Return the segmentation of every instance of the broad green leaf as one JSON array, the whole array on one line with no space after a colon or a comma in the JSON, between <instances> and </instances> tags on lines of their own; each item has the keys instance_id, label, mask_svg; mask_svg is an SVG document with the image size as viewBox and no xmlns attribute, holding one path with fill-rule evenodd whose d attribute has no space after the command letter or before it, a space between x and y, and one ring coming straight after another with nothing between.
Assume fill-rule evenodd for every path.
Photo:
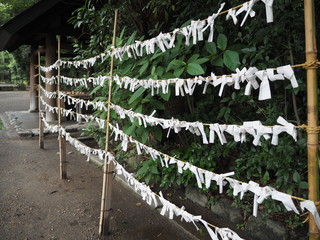
<instances>
[{"instance_id":1,"label":"broad green leaf","mask_svg":"<svg viewBox=\"0 0 320 240\"><path fill-rule=\"evenodd\" d=\"M136 113L142 113L142 105L139 105L135 110Z\"/></svg>"},{"instance_id":2,"label":"broad green leaf","mask_svg":"<svg viewBox=\"0 0 320 240\"><path fill-rule=\"evenodd\" d=\"M205 46L204 47L208 53L212 54L212 55L217 53L217 51L216 44L213 42L205 42Z\"/></svg>"},{"instance_id":3,"label":"broad green leaf","mask_svg":"<svg viewBox=\"0 0 320 240\"><path fill-rule=\"evenodd\" d=\"M196 63L191 63L187 65L187 72L191 75L199 75L204 74L204 71L200 64Z\"/></svg>"},{"instance_id":4,"label":"broad green leaf","mask_svg":"<svg viewBox=\"0 0 320 240\"><path fill-rule=\"evenodd\" d=\"M149 63L150 62L145 62L142 66L139 71L140 76L145 72L148 67Z\"/></svg>"},{"instance_id":5,"label":"broad green leaf","mask_svg":"<svg viewBox=\"0 0 320 240\"><path fill-rule=\"evenodd\" d=\"M221 57L217 57L217 58L211 60L210 62L213 66L222 67L223 65L223 59Z\"/></svg>"},{"instance_id":6,"label":"broad green leaf","mask_svg":"<svg viewBox=\"0 0 320 240\"><path fill-rule=\"evenodd\" d=\"M217 46L220 50L224 51L227 47L227 41L228 41L226 36L223 34L219 34L217 40Z\"/></svg>"},{"instance_id":7,"label":"broad green leaf","mask_svg":"<svg viewBox=\"0 0 320 240\"><path fill-rule=\"evenodd\" d=\"M179 78L181 76L185 69L185 67L177 69L176 69L173 74L174 74L175 77Z\"/></svg>"},{"instance_id":8,"label":"broad green leaf","mask_svg":"<svg viewBox=\"0 0 320 240\"><path fill-rule=\"evenodd\" d=\"M150 103L153 107L160 110L164 110L165 108L164 104L161 102L157 100L151 100Z\"/></svg>"},{"instance_id":9,"label":"broad green leaf","mask_svg":"<svg viewBox=\"0 0 320 240\"><path fill-rule=\"evenodd\" d=\"M225 97L227 98L223 98L220 102L222 103L227 102L231 99L229 97Z\"/></svg>"},{"instance_id":10,"label":"broad green leaf","mask_svg":"<svg viewBox=\"0 0 320 240\"><path fill-rule=\"evenodd\" d=\"M154 60L163 54L163 52L159 52L157 53L156 53L149 59Z\"/></svg>"},{"instance_id":11,"label":"broad green leaf","mask_svg":"<svg viewBox=\"0 0 320 240\"><path fill-rule=\"evenodd\" d=\"M159 143L162 139L163 133L162 134L162 129L158 127L155 127L154 130L154 135L157 141L158 139Z\"/></svg>"},{"instance_id":12,"label":"broad green leaf","mask_svg":"<svg viewBox=\"0 0 320 240\"><path fill-rule=\"evenodd\" d=\"M125 67L123 68L121 68L120 73L121 71L121 75L127 75L128 73L131 69L133 65L132 63L128 63L123 65L125 65Z\"/></svg>"},{"instance_id":13,"label":"broad green leaf","mask_svg":"<svg viewBox=\"0 0 320 240\"><path fill-rule=\"evenodd\" d=\"M224 107L222 108L221 108L217 117L217 119L219 119L223 116L225 115L227 109L228 108Z\"/></svg>"},{"instance_id":14,"label":"broad green leaf","mask_svg":"<svg viewBox=\"0 0 320 240\"><path fill-rule=\"evenodd\" d=\"M121 32L119 38L122 39L123 39L123 38L125 31L126 28L124 27Z\"/></svg>"},{"instance_id":15,"label":"broad green leaf","mask_svg":"<svg viewBox=\"0 0 320 240\"><path fill-rule=\"evenodd\" d=\"M157 66L153 65L152 64L151 73L150 77L153 78L151 77L157 74L155 74L156 68L156 67Z\"/></svg>"},{"instance_id":16,"label":"broad green leaf","mask_svg":"<svg viewBox=\"0 0 320 240\"><path fill-rule=\"evenodd\" d=\"M150 172L154 174L158 174L159 173L156 166L151 166L150 171Z\"/></svg>"},{"instance_id":17,"label":"broad green leaf","mask_svg":"<svg viewBox=\"0 0 320 240\"><path fill-rule=\"evenodd\" d=\"M197 59L193 62L195 63L202 64L210 60L207 58L200 58L198 59Z\"/></svg>"},{"instance_id":18,"label":"broad green leaf","mask_svg":"<svg viewBox=\"0 0 320 240\"><path fill-rule=\"evenodd\" d=\"M227 68L228 67L230 70L234 71L240 64L239 58L239 54L237 52L229 50L226 50L223 55L223 62Z\"/></svg>"},{"instance_id":19,"label":"broad green leaf","mask_svg":"<svg viewBox=\"0 0 320 240\"><path fill-rule=\"evenodd\" d=\"M144 130L142 134L142 143L146 143L148 139L149 133L149 131L143 128Z\"/></svg>"},{"instance_id":20,"label":"broad green leaf","mask_svg":"<svg viewBox=\"0 0 320 240\"><path fill-rule=\"evenodd\" d=\"M128 104L131 104L132 103L143 94L146 90L146 88L141 87L136 91L134 93L130 98L128 102Z\"/></svg>"},{"instance_id":21,"label":"broad green leaf","mask_svg":"<svg viewBox=\"0 0 320 240\"><path fill-rule=\"evenodd\" d=\"M168 93L165 94L161 92L163 91L161 90L160 94L159 94L162 99L166 101L169 101L171 92L169 88Z\"/></svg>"},{"instance_id":22,"label":"broad green leaf","mask_svg":"<svg viewBox=\"0 0 320 240\"><path fill-rule=\"evenodd\" d=\"M162 76L164 71L164 68L162 66L158 66L156 69L156 72L158 76Z\"/></svg>"},{"instance_id":23,"label":"broad green leaf","mask_svg":"<svg viewBox=\"0 0 320 240\"><path fill-rule=\"evenodd\" d=\"M200 55L198 54L193 54L188 60L187 62L189 63L193 63L196 59L198 59Z\"/></svg>"},{"instance_id":24,"label":"broad green leaf","mask_svg":"<svg viewBox=\"0 0 320 240\"><path fill-rule=\"evenodd\" d=\"M94 94L102 88L101 86L98 86L94 88L90 93L90 95L93 95Z\"/></svg>"},{"instance_id":25,"label":"broad green leaf","mask_svg":"<svg viewBox=\"0 0 320 240\"><path fill-rule=\"evenodd\" d=\"M127 135L130 135L135 131L136 127L135 125L132 125L124 131Z\"/></svg>"},{"instance_id":26,"label":"broad green leaf","mask_svg":"<svg viewBox=\"0 0 320 240\"><path fill-rule=\"evenodd\" d=\"M301 182L300 181L300 175L296 170L293 174L293 181L297 183Z\"/></svg>"},{"instance_id":27,"label":"broad green leaf","mask_svg":"<svg viewBox=\"0 0 320 240\"><path fill-rule=\"evenodd\" d=\"M184 61L177 59L173 59L168 65L167 69L165 70L168 71L172 69L176 69L181 66L184 66L186 63Z\"/></svg>"},{"instance_id":28,"label":"broad green leaf","mask_svg":"<svg viewBox=\"0 0 320 240\"><path fill-rule=\"evenodd\" d=\"M152 175L150 174L146 176L145 179L146 184L148 185L151 179Z\"/></svg>"},{"instance_id":29,"label":"broad green leaf","mask_svg":"<svg viewBox=\"0 0 320 240\"><path fill-rule=\"evenodd\" d=\"M100 116L101 119L106 119L107 117L107 112L102 112L102 114Z\"/></svg>"},{"instance_id":30,"label":"broad green leaf","mask_svg":"<svg viewBox=\"0 0 320 240\"><path fill-rule=\"evenodd\" d=\"M129 38L127 41L127 45L129 45L133 43L134 43L134 41L136 38L137 31L133 32L133 33Z\"/></svg>"},{"instance_id":31,"label":"broad green leaf","mask_svg":"<svg viewBox=\"0 0 320 240\"><path fill-rule=\"evenodd\" d=\"M175 78L175 75L170 72L167 72L163 74L162 79L166 79Z\"/></svg>"},{"instance_id":32,"label":"broad green leaf","mask_svg":"<svg viewBox=\"0 0 320 240\"><path fill-rule=\"evenodd\" d=\"M308 189L308 183L304 181L303 181L299 183L299 187L303 189Z\"/></svg>"},{"instance_id":33,"label":"broad green leaf","mask_svg":"<svg viewBox=\"0 0 320 240\"><path fill-rule=\"evenodd\" d=\"M244 48L240 50L244 53L251 53L256 51L256 47L253 47L249 48Z\"/></svg>"},{"instance_id":34,"label":"broad green leaf","mask_svg":"<svg viewBox=\"0 0 320 240\"><path fill-rule=\"evenodd\" d=\"M144 162L142 167L138 170L136 174L137 176L141 176L148 172L149 167L147 166L149 165L145 164L147 162Z\"/></svg>"},{"instance_id":35,"label":"broad green leaf","mask_svg":"<svg viewBox=\"0 0 320 240\"><path fill-rule=\"evenodd\" d=\"M287 189L286 193L290 195L294 194L293 193L292 189L288 188L290 189Z\"/></svg>"}]
</instances>

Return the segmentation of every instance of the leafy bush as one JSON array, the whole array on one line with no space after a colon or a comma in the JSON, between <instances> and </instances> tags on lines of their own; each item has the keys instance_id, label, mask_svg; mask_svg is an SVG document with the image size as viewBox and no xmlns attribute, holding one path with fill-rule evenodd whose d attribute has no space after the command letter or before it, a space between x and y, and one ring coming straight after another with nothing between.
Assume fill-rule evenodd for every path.
<instances>
[{"instance_id":1,"label":"leafy bush","mask_svg":"<svg viewBox=\"0 0 320 240\"><path fill-rule=\"evenodd\" d=\"M280 0L273 4L275 22L269 25L265 21L265 4L255 4L256 19L247 19L245 26L241 28L218 18L215 22L215 31L214 43L200 42L195 45L185 46L180 36L175 47L165 52L156 51L153 55L144 55L137 59L125 58L122 62L115 60L115 74L143 79L151 79L185 78L201 75L208 76L212 71L217 75L234 72L236 68L255 66L259 69L304 62L304 49L303 2ZM299 133L299 138L297 143L284 134L280 136L279 146L272 146L269 141L262 141L262 146L256 147L249 142L241 144L230 141L222 147L219 143L202 146L201 139L183 131L167 139L163 137L167 134L160 128L142 128L136 121L132 123L127 119L121 120L112 112L112 120L120 123L127 134L192 164L219 173L235 170L235 178L245 181L254 180L263 185L271 185L282 191L301 196L306 196L306 139L304 134ZM305 72L298 69L295 73L300 87L292 90L289 81L273 82L271 86L273 97L270 101L257 101L257 92L250 96L244 96L243 89L239 91L226 87L222 97L218 97L218 89L209 86L206 94L202 94L202 89L196 89L193 96L174 97L171 89L168 94L159 93L153 97L149 90L140 88L135 93L113 86L113 103L140 113L150 114L153 110L157 110L156 116L167 118L178 118L182 120L212 123L240 124L244 121L259 120L266 125L274 125L278 116L282 116L290 121L299 125L306 121ZM94 1L87 1L85 6L77 10L73 21L76 26L85 29L90 37L86 48L84 43L79 42L75 45L80 58L94 55L109 48L110 42L112 19L104 16L113 16L113 8L118 7L122 12L131 11L120 19L119 29L124 29L117 39L117 47L133 43L135 39L141 40L173 29L178 26L190 23L189 19L202 19L213 13L222 1L215 1L208 4L204 1L161 1L151 0L138 12L133 8L131 1L124 1L102 5ZM159 162L149 160L144 162L136 175L146 182L158 181L161 186L172 186L176 184L184 186L196 184L192 172L186 171L182 174L177 174L177 167L162 168ZM93 92L98 94L97 100L106 101L107 87L96 87ZM98 74L108 74L110 62L106 61L94 70ZM265 201L264 206L266 211L280 211L279 205L271 201ZM225 4L227 9L243 2L239 0ZM243 201L241 205L242 209L250 211L251 207ZM130 35L126 32L133 32L132 21L137 31ZM134 1L139 7L143 1ZM212 188L204 191L215 191L215 184ZM316 1L316 8L319 9L320 3ZM97 112L103 117L105 113Z\"/></svg>"}]
</instances>

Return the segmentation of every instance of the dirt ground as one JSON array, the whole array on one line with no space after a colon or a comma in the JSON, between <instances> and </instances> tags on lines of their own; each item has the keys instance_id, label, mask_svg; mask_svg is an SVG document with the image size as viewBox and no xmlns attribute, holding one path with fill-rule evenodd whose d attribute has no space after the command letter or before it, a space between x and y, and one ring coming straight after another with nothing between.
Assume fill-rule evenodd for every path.
<instances>
[{"instance_id":1,"label":"dirt ground","mask_svg":"<svg viewBox=\"0 0 320 240\"><path fill-rule=\"evenodd\" d=\"M71 147L67 145L68 174L69 180L59 180L59 166L58 145L56 136L47 136L45 140L45 150L39 150L37 138L20 138L13 129L0 130L0 240L24 240L51 239L58 240L98 239L98 229L102 179L102 171L92 164L87 163L85 157L80 155ZM190 234L173 221L161 216L157 211L145 205L143 201L120 183L115 181L113 189L112 202L113 213L110 223L112 231L111 239L120 240L129 239L136 240L151 239L166 240L199 239ZM0 92L0 116L5 121L4 116L5 111L24 111L28 109L29 92ZM4 123L8 126L8 122Z\"/></svg>"}]
</instances>

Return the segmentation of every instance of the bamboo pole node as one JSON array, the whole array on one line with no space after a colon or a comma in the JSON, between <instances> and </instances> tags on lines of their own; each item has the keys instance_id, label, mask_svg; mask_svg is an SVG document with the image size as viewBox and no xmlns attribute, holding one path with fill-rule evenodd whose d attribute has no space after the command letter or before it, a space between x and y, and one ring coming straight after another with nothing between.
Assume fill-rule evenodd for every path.
<instances>
[{"instance_id":1,"label":"bamboo pole node","mask_svg":"<svg viewBox=\"0 0 320 240\"><path fill-rule=\"evenodd\" d=\"M317 60L313 61L309 61L305 62L303 68L306 69L317 69L319 64L319 61Z\"/></svg>"}]
</instances>

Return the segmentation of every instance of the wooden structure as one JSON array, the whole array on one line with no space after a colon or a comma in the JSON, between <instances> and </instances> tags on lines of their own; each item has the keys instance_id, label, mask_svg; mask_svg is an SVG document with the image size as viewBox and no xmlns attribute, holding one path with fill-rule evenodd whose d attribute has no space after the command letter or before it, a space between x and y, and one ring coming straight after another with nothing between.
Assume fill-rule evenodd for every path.
<instances>
[{"instance_id":1,"label":"wooden structure","mask_svg":"<svg viewBox=\"0 0 320 240\"><path fill-rule=\"evenodd\" d=\"M307 111L308 115L307 117L308 125L307 130L308 136L307 140L308 160L308 173L309 195L309 199L317 203L319 200L319 172L318 153L319 143L318 136L319 132L318 123L318 94L317 71L318 65L316 64L317 60L316 32L315 21L315 9L314 0L304 0L305 36L305 43L306 63L309 65L306 67L307 81ZM320 239L319 229L312 215L309 212L309 240L316 240Z\"/></svg>"},{"instance_id":2,"label":"wooden structure","mask_svg":"<svg viewBox=\"0 0 320 240\"><path fill-rule=\"evenodd\" d=\"M80 36L81 33L79 29L75 29L72 25L68 23L68 19L72 16L72 12L84 3L84 0L65 1L61 0L41 0L0 27L0 51L5 50L11 52L23 45L30 45L30 106L29 111L33 112L38 110L37 92L36 87L38 83L38 79L34 68L37 64L37 52L40 51L42 55L46 55L46 66L49 66L57 60L57 45L56 36L61 35L62 46L68 47L72 42L67 40L69 36L76 37ZM57 115L46 111L46 118L48 122L57 120ZM46 85L46 91L52 91L56 90L56 85ZM47 99L47 103L55 107L57 102L53 99ZM56 75L56 71L52 71L46 74L46 77L50 77Z\"/></svg>"}]
</instances>

